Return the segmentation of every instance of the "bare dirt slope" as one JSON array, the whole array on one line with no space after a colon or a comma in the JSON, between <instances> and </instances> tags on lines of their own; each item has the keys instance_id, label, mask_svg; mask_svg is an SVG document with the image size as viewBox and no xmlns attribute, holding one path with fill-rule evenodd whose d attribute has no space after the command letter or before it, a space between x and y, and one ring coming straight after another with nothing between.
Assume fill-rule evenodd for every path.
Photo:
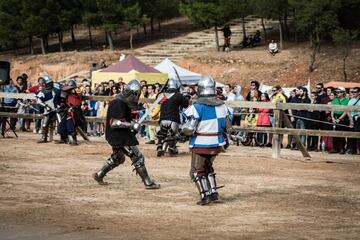
<instances>
[{"instance_id":1,"label":"bare dirt slope","mask_svg":"<svg viewBox=\"0 0 360 240\"><path fill-rule=\"evenodd\" d=\"M232 147L218 158L215 163L219 184L226 186L220 190L221 203L203 207L195 205L197 195L194 185L189 180L189 168L190 162L186 146L182 144L180 156L173 158L168 157L160 158L155 157L154 146L141 144L140 148L146 157L147 166L152 176L162 184L162 189L153 191L145 190L132 169L129 160L106 176L111 185L99 186L91 179L91 174L101 166L110 153L110 147L102 140L74 147L59 145L52 143L41 145L35 143L35 136L31 134L20 134L19 139L0 139L0 239L191 239L198 238L219 239L356 239L360 234L360 160L358 156L345 156L314 153L311 161L302 160L299 152L282 150L283 158L279 160L270 159L271 149Z\"/></svg>"}]
</instances>

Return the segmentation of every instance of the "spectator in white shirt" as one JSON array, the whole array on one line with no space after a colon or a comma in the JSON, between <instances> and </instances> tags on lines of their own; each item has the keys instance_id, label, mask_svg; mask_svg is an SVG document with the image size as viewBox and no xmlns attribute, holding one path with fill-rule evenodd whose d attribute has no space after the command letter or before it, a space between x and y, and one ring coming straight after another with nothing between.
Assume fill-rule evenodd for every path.
<instances>
[{"instance_id":1,"label":"spectator in white shirt","mask_svg":"<svg viewBox=\"0 0 360 240\"><path fill-rule=\"evenodd\" d=\"M224 88L224 96L226 97L226 101L234 101L236 96L235 95L232 91L232 88L230 84L226 84Z\"/></svg>"},{"instance_id":2,"label":"spectator in white shirt","mask_svg":"<svg viewBox=\"0 0 360 240\"><path fill-rule=\"evenodd\" d=\"M268 47L270 54L274 55L279 52L279 50L277 45L278 44L273 41L275 40L271 40L270 44L269 42L269 47Z\"/></svg>"}]
</instances>

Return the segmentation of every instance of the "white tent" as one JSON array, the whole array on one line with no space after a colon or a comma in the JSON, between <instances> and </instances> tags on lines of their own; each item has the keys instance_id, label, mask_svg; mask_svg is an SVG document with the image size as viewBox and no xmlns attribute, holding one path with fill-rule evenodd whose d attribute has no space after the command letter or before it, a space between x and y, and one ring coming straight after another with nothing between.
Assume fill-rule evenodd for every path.
<instances>
[{"instance_id":1,"label":"white tent","mask_svg":"<svg viewBox=\"0 0 360 240\"><path fill-rule=\"evenodd\" d=\"M272 86L261 84L260 88L258 89L262 92L269 92L271 90L273 86ZM282 89L286 96L288 97L290 96L290 92L294 89L298 87L296 85L295 87L291 87L283 88ZM308 85L303 85L303 87L307 88L309 93L311 92L310 85L310 79L307 84Z\"/></svg>"},{"instance_id":2,"label":"white tent","mask_svg":"<svg viewBox=\"0 0 360 240\"><path fill-rule=\"evenodd\" d=\"M174 69L174 67L177 71L183 84L186 85L195 85L201 79L202 75L198 73L192 72L188 70L177 65L169 59L167 58L160 63L156 66L154 68L163 73L168 73L168 77L170 78L177 79L177 76Z\"/></svg>"}]
</instances>

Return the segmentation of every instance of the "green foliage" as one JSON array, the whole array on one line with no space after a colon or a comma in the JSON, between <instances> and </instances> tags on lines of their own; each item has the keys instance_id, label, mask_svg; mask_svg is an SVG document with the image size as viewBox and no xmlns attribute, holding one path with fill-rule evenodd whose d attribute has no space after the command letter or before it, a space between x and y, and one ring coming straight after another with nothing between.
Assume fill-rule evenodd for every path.
<instances>
[{"instance_id":1,"label":"green foliage","mask_svg":"<svg viewBox=\"0 0 360 240\"><path fill-rule=\"evenodd\" d=\"M350 54L351 47L352 43L356 38L358 34L358 32L351 32L342 28L338 28L332 32L332 37L334 41L335 44L340 51L343 56L346 57Z\"/></svg>"},{"instance_id":2,"label":"green foliage","mask_svg":"<svg viewBox=\"0 0 360 240\"><path fill-rule=\"evenodd\" d=\"M122 22L123 18L123 7L121 3L119 1L115 0L97 0L97 5L99 10L99 14L101 17L103 24L104 27L106 31L114 31L119 27Z\"/></svg>"},{"instance_id":3,"label":"green foliage","mask_svg":"<svg viewBox=\"0 0 360 240\"><path fill-rule=\"evenodd\" d=\"M180 3L180 12L187 16L193 23L199 26L204 27L208 27L219 26L224 24L231 19L231 15L228 11L227 5L220 5L220 1L185 1Z\"/></svg>"},{"instance_id":4,"label":"green foliage","mask_svg":"<svg viewBox=\"0 0 360 240\"><path fill-rule=\"evenodd\" d=\"M296 10L295 14L296 20L295 25L298 31L308 34L318 33L318 34L326 36L331 34L331 32L339 26L337 14L341 6L341 0L307 0L309 1L301 0L290 0L290 5Z\"/></svg>"},{"instance_id":5,"label":"green foliage","mask_svg":"<svg viewBox=\"0 0 360 240\"><path fill-rule=\"evenodd\" d=\"M124 10L123 14L124 16L124 24L130 29L134 28L135 27L143 22L143 18L141 13L141 9L138 3L135 3L134 5L126 7Z\"/></svg>"}]
</instances>

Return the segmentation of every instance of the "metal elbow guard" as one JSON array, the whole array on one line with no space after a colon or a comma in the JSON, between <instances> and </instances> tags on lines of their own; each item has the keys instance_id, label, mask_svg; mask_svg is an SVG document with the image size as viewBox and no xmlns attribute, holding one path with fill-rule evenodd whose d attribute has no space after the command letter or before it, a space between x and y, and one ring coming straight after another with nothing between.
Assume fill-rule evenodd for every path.
<instances>
[{"instance_id":1,"label":"metal elbow guard","mask_svg":"<svg viewBox=\"0 0 360 240\"><path fill-rule=\"evenodd\" d=\"M192 119L184 124L182 128L182 133L186 136L191 136L195 133L198 122L197 120L192 118Z\"/></svg>"},{"instance_id":2,"label":"metal elbow guard","mask_svg":"<svg viewBox=\"0 0 360 240\"><path fill-rule=\"evenodd\" d=\"M111 128L115 128L113 129L120 128L131 128L132 124L131 126L131 123L123 121L116 119L114 119L111 123Z\"/></svg>"}]
</instances>

